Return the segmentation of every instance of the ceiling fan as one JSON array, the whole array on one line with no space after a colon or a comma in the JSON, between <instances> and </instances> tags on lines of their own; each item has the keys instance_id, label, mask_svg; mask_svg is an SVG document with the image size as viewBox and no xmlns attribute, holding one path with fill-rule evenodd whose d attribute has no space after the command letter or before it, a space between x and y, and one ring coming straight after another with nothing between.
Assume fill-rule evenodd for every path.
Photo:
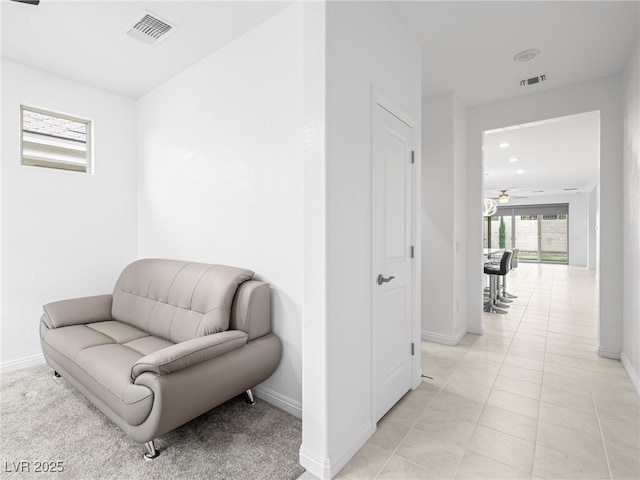
<instances>
[{"instance_id":1,"label":"ceiling fan","mask_svg":"<svg viewBox=\"0 0 640 480\"><path fill-rule=\"evenodd\" d=\"M499 195L495 197L488 197L494 200L497 200L499 203L504 204L508 203L511 198L528 198L525 196L520 196L512 195L508 194L509 190L505 189L501 189Z\"/></svg>"},{"instance_id":2,"label":"ceiling fan","mask_svg":"<svg viewBox=\"0 0 640 480\"><path fill-rule=\"evenodd\" d=\"M33 5L39 5L40 1L41 0L11 0L19 3L23 3Z\"/></svg>"}]
</instances>

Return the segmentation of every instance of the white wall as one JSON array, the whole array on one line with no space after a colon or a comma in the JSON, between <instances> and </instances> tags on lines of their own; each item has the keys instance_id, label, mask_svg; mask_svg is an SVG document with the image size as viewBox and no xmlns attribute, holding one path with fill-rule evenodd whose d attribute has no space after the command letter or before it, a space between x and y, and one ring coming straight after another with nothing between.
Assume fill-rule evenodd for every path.
<instances>
[{"instance_id":1,"label":"white wall","mask_svg":"<svg viewBox=\"0 0 640 480\"><path fill-rule=\"evenodd\" d=\"M421 335L423 339L455 346L467 331L466 309L466 110L452 92L423 100L422 130L423 134L422 205L422 298L425 306L422 310Z\"/></svg>"},{"instance_id":2,"label":"white wall","mask_svg":"<svg viewBox=\"0 0 640 480\"><path fill-rule=\"evenodd\" d=\"M293 5L139 99L139 228L138 253L140 257L166 257L239 266L254 270L257 278L272 284L272 329L283 342L283 358L275 374L258 388L258 394L297 415L301 415L301 330L303 299L303 244L302 38L300 5Z\"/></svg>"},{"instance_id":3,"label":"white wall","mask_svg":"<svg viewBox=\"0 0 640 480\"><path fill-rule=\"evenodd\" d=\"M425 308L422 309L421 334L423 339L451 345L457 344L454 333L454 302L452 293L454 277L454 218L453 209L455 173L454 168L454 126L453 95L449 93L424 100L422 107L423 150L422 183L422 296Z\"/></svg>"},{"instance_id":4,"label":"white wall","mask_svg":"<svg viewBox=\"0 0 640 480\"><path fill-rule=\"evenodd\" d=\"M640 289L640 120L639 116L640 104L639 87L640 83L639 66L640 49L638 40L634 46L623 74L624 110L624 126L623 223L623 255L624 260L623 285L623 349L621 360L640 397L640 297L638 293Z\"/></svg>"},{"instance_id":5,"label":"white wall","mask_svg":"<svg viewBox=\"0 0 640 480\"><path fill-rule=\"evenodd\" d=\"M327 189L326 170L326 2L303 2L304 122L304 240L304 299L302 339L303 373L302 396L303 400L302 431L303 442L300 451L300 463L321 477L325 469L325 460L328 456L329 413L327 407L328 390L326 360L329 353L328 335L326 326L327 310L327 270L326 207Z\"/></svg>"},{"instance_id":6,"label":"white wall","mask_svg":"<svg viewBox=\"0 0 640 480\"><path fill-rule=\"evenodd\" d=\"M454 228L454 282L452 291L454 303L454 335L461 339L469 329L467 317L467 260L468 238L466 213L467 215L467 111L465 107L455 96L453 106L454 112L454 163L455 179L453 192L454 196L453 202Z\"/></svg>"},{"instance_id":7,"label":"white wall","mask_svg":"<svg viewBox=\"0 0 640 480\"><path fill-rule=\"evenodd\" d=\"M587 238L588 248L587 267L591 270L597 270L597 261L598 223L598 190L596 186L588 193L588 223L587 227L588 231Z\"/></svg>"},{"instance_id":8,"label":"white wall","mask_svg":"<svg viewBox=\"0 0 640 480\"><path fill-rule=\"evenodd\" d=\"M136 238L135 104L133 100L2 59L2 217L2 249L1 253L2 291L2 368L26 366L31 362L42 361L38 330L38 326L43 304L65 298L96 294L110 293L121 270L135 258ZM20 165L20 104L32 106L89 119L93 122L94 160L93 174L88 174Z\"/></svg>"},{"instance_id":9,"label":"white wall","mask_svg":"<svg viewBox=\"0 0 640 480\"><path fill-rule=\"evenodd\" d=\"M371 206L372 87L389 100L415 122L414 139L419 140L421 128L420 48L406 35L406 30L385 2L327 2L326 7L326 150L325 154L326 196L326 255L315 260L326 264L326 315L321 326L314 326L326 337L326 350L314 359L306 354L307 342L312 340L305 334L304 361L320 365L325 374L304 380L303 397L305 408L312 392L320 397L315 403L326 412L326 424L320 424L303 414L303 441L301 449L301 464L321 479L333 476L366 441L375 429L372 417L371 320L371 290L374 280L371 268ZM419 342L419 325L416 321L414 340ZM420 159L420 149L417 143L416 156ZM314 185L323 181L321 176Z\"/></svg>"},{"instance_id":10,"label":"white wall","mask_svg":"<svg viewBox=\"0 0 640 480\"><path fill-rule=\"evenodd\" d=\"M569 223L568 227L569 243L569 265L583 267L587 267L589 244L588 246L589 231L589 198L588 194L582 193L573 193L569 194L543 195L521 199L515 198L511 199L506 207L518 205L569 204Z\"/></svg>"},{"instance_id":11,"label":"white wall","mask_svg":"<svg viewBox=\"0 0 640 480\"><path fill-rule=\"evenodd\" d=\"M600 282L599 301L600 311L607 313L600 316L599 351L601 355L617 358L622 347L622 290L613 286L622 284L622 257L610 254L622 250L622 164L622 122L621 77L615 76L582 83L526 96L474 107L468 110L468 213L469 244L468 255L469 287L468 296L470 308L468 314L470 325L482 329L481 308L473 309L472 305L480 305L482 292L482 201L483 195L482 136L484 131L585 112L600 111L600 183L599 187L600 249L608 260L600 264L599 278Z\"/></svg>"}]
</instances>

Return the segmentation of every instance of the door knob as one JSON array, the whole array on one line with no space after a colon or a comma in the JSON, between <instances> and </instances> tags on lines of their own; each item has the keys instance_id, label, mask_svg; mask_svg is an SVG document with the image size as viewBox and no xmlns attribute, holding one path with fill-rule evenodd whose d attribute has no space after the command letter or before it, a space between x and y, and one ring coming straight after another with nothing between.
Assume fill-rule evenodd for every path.
<instances>
[{"instance_id":1,"label":"door knob","mask_svg":"<svg viewBox=\"0 0 640 480\"><path fill-rule=\"evenodd\" d=\"M377 278L377 284L379 285L383 285L381 284L389 282L395 278L394 276L391 276L387 278L383 277L383 275L379 274Z\"/></svg>"}]
</instances>

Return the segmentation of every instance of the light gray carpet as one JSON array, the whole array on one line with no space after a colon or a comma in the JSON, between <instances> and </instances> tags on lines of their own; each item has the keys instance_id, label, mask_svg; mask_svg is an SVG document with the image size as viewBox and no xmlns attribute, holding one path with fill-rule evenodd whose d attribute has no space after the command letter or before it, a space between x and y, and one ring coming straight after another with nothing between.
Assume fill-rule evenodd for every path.
<instances>
[{"instance_id":1,"label":"light gray carpet","mask_svg":"<svg viewBox=\"0 0 640 480\"><path fill-rule=\"evenodd\" d=\"M298 464L298 451L301 440L301 420L259 399L254 406L247 405L242 397L237 397L158 439L156 445L162 452L153 462L142 459L143 446L133 441L62 378L53 379L51 367L43 365L1 375L0 426L0 470L5 478L104 479L272 479L279 480L296 479L304 471ZM34 474L35 462L63 462L63 473ZM31 472L15 473L14 462L28 462Z\"/></svg>"}]
</instances>

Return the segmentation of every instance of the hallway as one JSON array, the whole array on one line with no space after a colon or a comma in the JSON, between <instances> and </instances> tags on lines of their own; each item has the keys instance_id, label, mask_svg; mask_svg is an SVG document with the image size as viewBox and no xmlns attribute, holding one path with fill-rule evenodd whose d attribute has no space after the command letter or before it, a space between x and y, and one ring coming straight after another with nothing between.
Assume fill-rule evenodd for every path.
<instances>
[{"instance_id":1,"label":"hallway","mask_svg":"<svg viewBox=\"0 0 640 480\"><path fill-rule=\"evenodd\" d=\"M379 423L377 432L336 478L341 479L521 479L640 479L640 402L619 361L599 357L596 352L597 336L597 287L594 272L578 267L521 263L509 276L509 291L517 296L506 315L484 314L485 335L468 334L455 348L422 341L422 372L433 378L405 396Z\"/></svg>"}]
</instances>

